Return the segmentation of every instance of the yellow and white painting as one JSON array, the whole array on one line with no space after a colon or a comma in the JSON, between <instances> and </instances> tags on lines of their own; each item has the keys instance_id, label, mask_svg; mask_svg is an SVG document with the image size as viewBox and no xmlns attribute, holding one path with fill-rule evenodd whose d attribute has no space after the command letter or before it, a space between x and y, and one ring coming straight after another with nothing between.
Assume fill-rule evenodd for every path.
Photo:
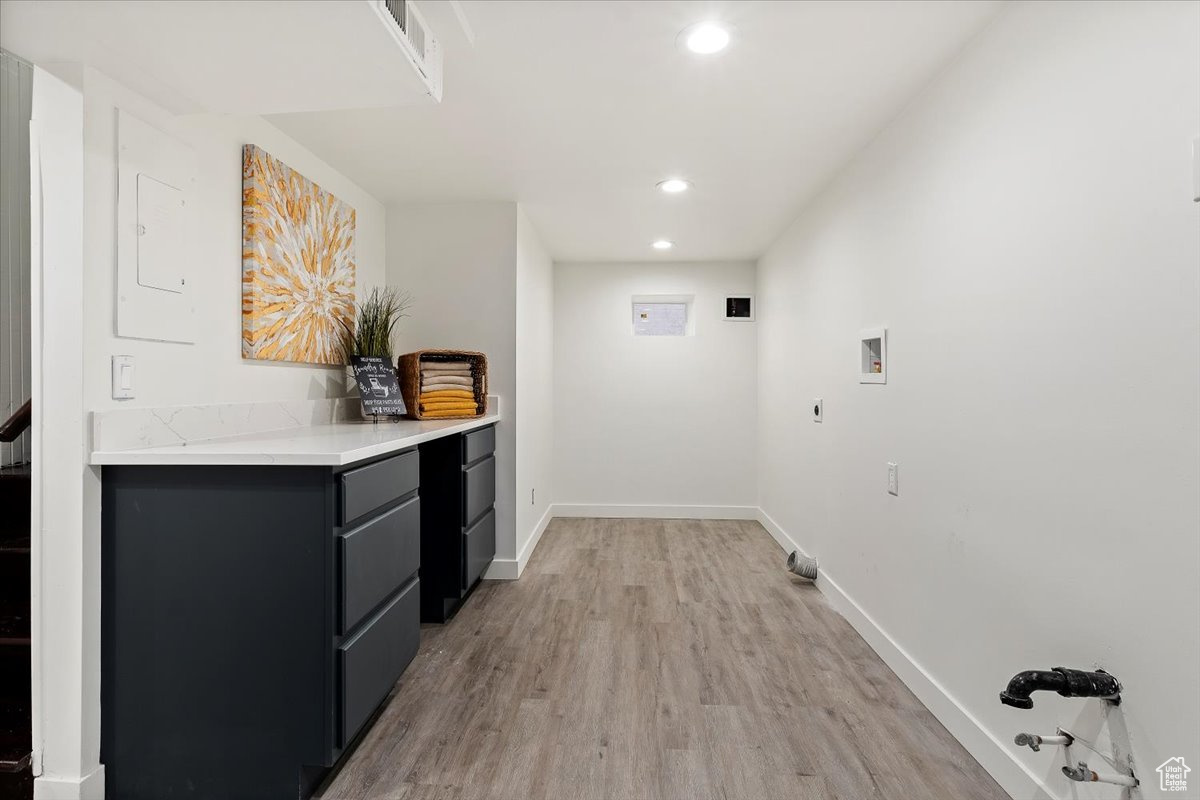
<instances>
[{"instance_id":1,"label":"yellow and white painting","mask_svg":"<svg viewBox=\"0 0 1200 800\"><path fill-rule=\"evenodd\" d=\"M255 145L245 145L243 152L243 204L242 354L244 358L327 364L346 364L344 344L347 331L354 323L356 210Z\"/></svg>"}]
</instances>

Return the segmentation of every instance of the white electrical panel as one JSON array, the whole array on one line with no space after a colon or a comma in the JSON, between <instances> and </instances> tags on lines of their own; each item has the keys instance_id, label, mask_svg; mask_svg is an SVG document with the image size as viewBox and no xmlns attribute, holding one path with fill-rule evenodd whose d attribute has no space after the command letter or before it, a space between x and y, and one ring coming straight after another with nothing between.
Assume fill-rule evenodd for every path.
<instances>
[{"instance_id":1,"label":"white electrical panel","mask_svg":"<svg viewBox=\"0 0 1200 800\"><path fill-rule=\"evenodd\" d=\"M182 269L182 257L178 249L185 233L184 214L186 207L183 191L144 174L138 174L137 179L137 259L138 283L144 287L182 294L186 281Z\"/></svg>"},{"instance_id":2,"label":"white electrical panel","mask_svg":"<svg viewBox=\"0 0 1200 800\"><path fill-rule=\"evenodd\" d=\"M193 197L196 186L197 163L194 151L181 142L118 109L117 113L117 246L116 327L117 336L187 343L195 341L195 310L190 277L197 247Z\"/></svg>"}]
</instances>

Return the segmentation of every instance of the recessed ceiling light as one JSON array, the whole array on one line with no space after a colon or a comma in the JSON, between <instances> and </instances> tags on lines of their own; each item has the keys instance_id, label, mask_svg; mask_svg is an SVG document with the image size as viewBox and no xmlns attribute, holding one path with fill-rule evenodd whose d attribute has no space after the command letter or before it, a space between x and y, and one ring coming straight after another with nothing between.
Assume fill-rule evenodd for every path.
<instances>
[{"instance_id":1,"label":"recessed ceiling light","mask_svg":"<svg viewBox=\"0 0 1200 800\"><path fill-rule=\"evenodd\" d=\"M674 245L672 241L661 239L653 242L651 246L657 250L663 251L671 249Z\"/></svg>"},{"instance_id":2,"label":"recessed ceiling light","mask_svg":"<svg viewBox=\"0 0 1200 800\"><path fill-rule=\"evenodd\" d=\"M727 27L714 22L703 22L688 27L681 32L679 39L689 52L705 55L717 53L726 48L730 41L730 33Z\"/></svg>"},{"instance_id":3,"label":"recessed ceiling light","mask_svg":"<svg viewBox=\"0 0 1200 800\"><path fill-rule=\"evenodd\" d=\"M678 178L672 178L660 182L656 185L660 190L666 193L681 193L691 188L691 183L686 180Z\"/></svg>"}]
</instances>

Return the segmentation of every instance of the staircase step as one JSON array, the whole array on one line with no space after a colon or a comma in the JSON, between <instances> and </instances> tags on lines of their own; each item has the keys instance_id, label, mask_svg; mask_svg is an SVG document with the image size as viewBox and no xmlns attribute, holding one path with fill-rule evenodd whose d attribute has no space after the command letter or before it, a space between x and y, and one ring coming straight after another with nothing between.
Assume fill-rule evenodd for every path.
<instances>
[{"instance_id":1,"label":"staircase step","mask_svg":"<svg viewBox=\"0 0 1200 800\"><path fill-rule=\"evenodd\" d=\"M28 766L28 758L31 751L31 719L29 699L26 692L26 696L15 699L8 698L0 699L0 772L18 772Z\"/></svg>"},{"instance_id":2,"label":"staircase step","mask_svg":"<svg viewBox=\"0 0 1200 800\"><path fill-rule=\"evenodd\" d=\"M14 537L10 539L0 540L0 557L7 555L29 555L31 540L29 536L22 537Z\"/></svg>"},{"instance_id":3,"label":"staircase step","mask_svg":"<svg viewBox=\"0 0 1200 800\"><path fill-rule=\"evenodd\" d=\"M30 608L29 603L0 606L0 646L28 646L30 642Z\"/></svg>"},{"instance_id":4,"label":"staircase step","mask_svg":"<svg viewBox=\"0 0 1200 800\"><path fill-rule=\"evenodd\" d=\"M12 539L28 539L30 534L31 480L31 471L28 465L0 468L0 507L3 511L0 515L0 544Z\"/></svg>"},{"instance_id":5,"label":"staircase step","mask_svg":"<svg viewBox=\"0 0 1200 800\"><path fill-rule=\"evenodd\" d=\"M27 767L19 773L10 773L0 772L0 798L7 800L33 800L33 777L31 768Z\"/></svg>"},{"instance_id":6,"label":"staircase step","mask_svg":"<svg viewBox=\"0 0 1200 800\"><path fill-rule=\"evenodd\" d=\"M31 759L32 753L30 751L22 754L18 753L11 754L11 756L0 756L0 772L7 773L18 773L29 768L31 764Z\"/></svg>"},{"instance_id":7,"label":"staircase step","mask_svg":"<svg viewBox=\"0 0 1200 800\"><path fill-rule=\"evenodd\" d=\"M30 665L30 617L29 594L31 475L29 467L25 466L0 468L0 798L7 800L33 800L33 777L31 763Z\"/></svg>"},{"instance_id":8,"label":"staircase step","mask_svg":"<svg viewBox=\"0 0 1200 800\"><path fill-rule=\"evenodd\" d=\"M31 590L30 557L28 552L8 551L0 553L0 613L4 613L5 609L14 605L27 605L30 599Z\"/></svg>"}]
</instances>

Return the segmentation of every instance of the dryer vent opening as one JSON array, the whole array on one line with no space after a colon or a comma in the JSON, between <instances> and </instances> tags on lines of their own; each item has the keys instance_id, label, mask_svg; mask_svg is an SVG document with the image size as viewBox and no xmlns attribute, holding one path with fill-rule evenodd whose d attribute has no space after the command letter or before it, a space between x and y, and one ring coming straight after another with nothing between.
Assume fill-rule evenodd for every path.
<instances>
[{"instance_id":1,"label":"dryer vent opening","mask_svg":"<svg viewBox=\"0 0 1200 800\"><path fill-rule=\"evenodd\" d=\"M793 551L789 556L787 560L787 567L788 571L810 580L816 580L818 573L818 563L816 559L800 555L797 551Z\"/></svg>"}]
</instances>

